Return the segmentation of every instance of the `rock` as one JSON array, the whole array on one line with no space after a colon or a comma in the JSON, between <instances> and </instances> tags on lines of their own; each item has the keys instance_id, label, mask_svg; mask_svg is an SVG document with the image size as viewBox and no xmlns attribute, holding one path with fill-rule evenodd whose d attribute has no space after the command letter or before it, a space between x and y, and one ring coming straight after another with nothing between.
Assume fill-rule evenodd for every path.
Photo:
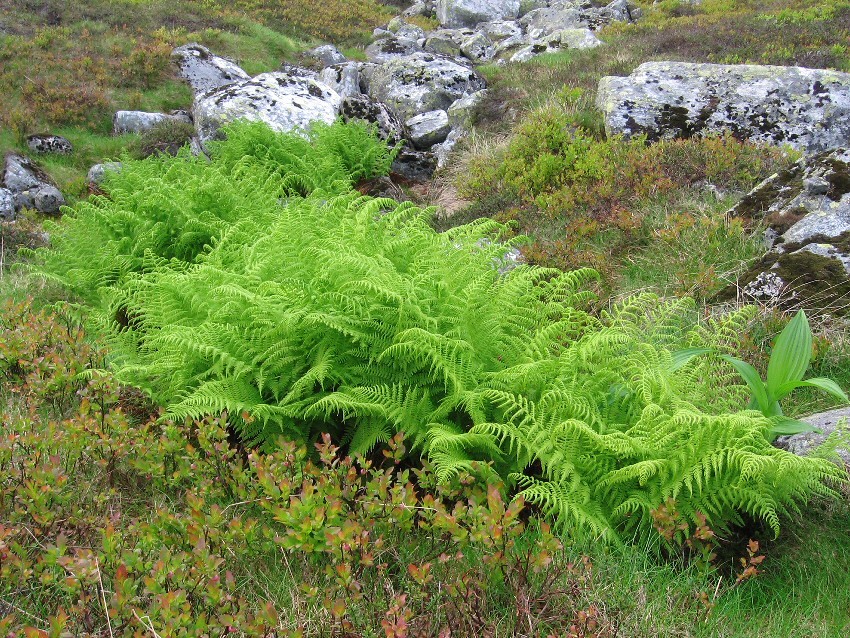
<instances>
[{"instance_id":1,"label":"rock","mask_svg":"<svg viewBox=\"0 0 850 638\"><path fill-rule=\"evenodd\" d=\"M562 6L541 8L530 11L520 19L520 23L534 39L538 39L554 32L569 29L587 27L587 22L577 5L566 4Z\"/></svg>"},{"instance_id":2,"label":"rock","mask_svg":"<svg viewBox=\"0 0 850 638\"><path fill-rule=\"evenodd\" d=\"M523 33L522 26L516 21L493 21L480 24L476 27L477 31L484 35L493 42L499 42L509 38L522 37Z\"/></svg>"},{"instance_id":3,"label":"rock","mask_svg":"<svg viewBox=\"0 0 850 638\"><path fill-rule=\"evenodd\" d=\"M37 165L27 158L16 153L8 153L5 159L3 177L0 184L14 194L37 188L46 183L51 183L50 178Z\"/></svg>"},{"instance_id":4,"label":"rock","mask_svg":"<svg viewBox=\"0 0 850 638\"><path fill-rule=\"evenodd\" d=\"M118 135L131 133L140 134L153 128L159 124L166 121L183 121L191 124L192 120L188 115L175 115L138 111L117 111L113 117L113 134Z\"/></svg>"},{"instance_id":5,"label":"rock","mask_svg":"<svg viewBox=\"0 0 850 638\"><path fill-rule=\"evenodd\" d=\"M322 68L345 63L348 59L334 46L329 44L317 47L307 52L306 56L313 59L320 64Z\"/></svg>"},{"instance_id":6,"label":"rock","mask_svg":"<svg viewBox=\"0 0 850 638\"><path fill-rule=\"evenodd\" d=\"M419 16L432 18L435 15L434 2L416 2L402 12L401 16L407 18Z\"/></svg>"},{"instance_id":7,"label":"rock","mask_svg":"<svg viewBox=\"0 0 850 638\"><path fill-rule=\"evenodd\" d=\"M605 113L606 133L627 135L645 134L652 140L686 137L730 131L738 138L774 144L788 144L797 149L815 152L846 145L850 137L850 74L834 71L772 66L697 64L674 62L650 62L640 65L628 78L606 76L600 80L596 105Z\"/></svg>"},{"instance_id":8,"label":"rock","mask_svg":"<svg viewBox=\"0 0 850 638\"><path fill-rule=\"evenodd\" d=\"M461 55L460 44L452 34L444 31L437 31L428 36L425 42L425 49L432 52L450 57L456 57Z\"/></svg>"},{"instance_id":9,"label":"rock","mask_svg":"<svg viewBox=\"0 0 850 638\"><path fill-rule=\"evenodd\" d=\"M446 139L451 129L446 111L442 110L436 110L415 116L407 120L405 124L409 132L409 139L417 150L426 150Z\"/></svg>"},{"instance_id":10,"label":"rock","mask_svg":"<svg viewBox=\"0 0 850 638\"><path fill-rule=\"evenodd\" d=\"M208 48L196 43L192 43L175 48L172 52L172 58L178 66L180 74L190 85L195 93L201 93L221 87L239 81L250 79L250 76L233 61L213 54Z\"/></svg>"},{"instance_id":11,"label":"rock","mask_svg":"<svg viewBox=\"0 0 850 638\"><path fill-rule=\"evenodd\" d=\"M483 89L456 100L450 107L447 112L450 127L453 129L471 130L474 123L476 110L487 94L487 90Z\"/></svg>"},{"instance_id":12,"label":"rock","mask_svg":"<svg viewBox=\"0 0 850 638\"><path fill-rule=\"evenodd\" d=\"M328 86L338 93L342 99L351 96L361 94L360 83L360 77L359 64L352 62L327 67L319 74L319 81Z\"/></svg>"},{"instance_id":13,"label":"rock","mask_svg":"<svg viewBox=\"0 0 850 638\"><path fill-rule=\"evenodd\" d=\"M425 31L420 27L408 23L400 17L395 17L387 26L387 30L394 34L397 38L408 39L415 41L425 37Z\"/></svg>"},{"instance_id":14,"label":"rock","mask_svg":"<svg viewBox=\"0 0 850 638\"><path fill-rule=\"evenodd\" d=\"M52 214L58 212L60 207L65 204L65 199L48 175L29 159L15 153L6 154L2 183L0 185L10 192L13 198L14 211L18 211L25 208L36 210L43 213Z\"/></svg>"},{"instance_id":15,"label":"rock","mask_svg":"<svg viewBox=\"0 0 850 638\"><path fill-rule=\"evenodd\" d=\"M516 18L520 11L520 0L438 0L436 7L437 18L441 25L450 27L465 26L473 27L482 22L497 20L502 20L506 18Z\"/></svg>"},{"instance_id":16,"label":"rock","mask_svg":"<svg viewBox=\"0 0 850 638\"><path fill-rule=\"evenodd\" d=\"M728 214L766 224L770 251L741 277L739 282L746 297L766 301L802 304L808 309L846 315L850 294L850 150L838 149L801 159L790 169L767 179L742 199ZM727 289L725 296L730 298L736 291Z\"/></svg>"},{"instance_id":17,"label":"rock","mask_svg":"<svg viewBox=\"0 0 850 638\"><path fill-rule=\"evenodd\" d=\"M534 58L542 54L550 51L549 45L544 42L536 42L520 49L510 57L510 61L516 63L525 62Z\"/></svg>"},{"instance_id":18,"label":"rock","mask_svg":"<svg viewBox=\"0 0 850 638\"><path fill-rule=\"evenodd\" d=\"M428 181L433 175L437 167L437 158L430 152L417 151L407 148L402 148L393 163L391 169L392 172L408 180L416 182L421 182Z\"/></svg>"},{"instance_id":19,"label":"rock","mask_svg":"<svg viewBox=\"0 0 850 638\"><path fill-rule=\"evenodd\" d=\"M369 94L374 100L386 103L400 118L407 119L421 113L440 109L445 110L457 99L485 87L485 82L473 69L451 58L434 54L419 52L402 59L393 59L375 68L372 72L369 84Z\"/></svg>"},{"instance_id":20,"label":"rock","mask_svg":"<svg viewBox=\"0 0 850 638\"><path fill-rule=\"evenodd\" d=\"M542 8L546 8L549 3L549 0L520 0L520 7L518 17L523 17L531 11Z\"/></svg>"},{"instance_id":21,"label":"rock","mask_svg":"<svg viewBox=\"0 0 850 638\"><path fill-rule=\"evenodd\" d=\"M336 120L342 101L339 95L331 88L309 77L277 72L259 74L255 78L238 82L198 95L195 100L193 112L199 139L203 144L216 137L221 126L239 119L264 122L274 130L279 132L307 129L313 122L320 121L331 124Z\"/></svg>"},{"instance_id":22,"label":"rock","mask_svg":"<svg viewBox=\"0 0 850 638\"><path fill-rule=\"evenodd\" d=\"M453 129L448 135L445 141L432 147L431 151L437 159L437 169L443 168L447 163L450 155L456 146L458 142L466 136L466 132L460 129Z\"/></svg>"},{"instance_id":23,"label":"rock","mask_svg":"<svg viewBox=\"0 0 850 638\"><path fill-rule=\"evenodd\" d=\"M799 419L819 429L821 433L813 432L778 437L774 444L775 446L801 456L808 455L825 442L830 435L835 434L843 439L838 444L835 451L846 466L850 464L850 406L812 415Z\"/></svg>"},{"instance_id":24,"label":"rock","mask_svg":"<svg viewBox=\"0 0 850 638\"><path fill-rule=\"evenodd\" d=\"M32 192L33 202L33 208L40 212L48 214L55 214L59 212L61 207L65 205L65 198L56 186L45 184Z\"/></svg>"},{"instance_id":25,"label":"rock","mask_svg":"<svg viewBox=\"0 0 850 638\"><path fill-rule=\"evenodd\" d=\"M14 195L9 189L4 188L0 188L0 220L5 221L13 221L16 213Z\"/></svg>"},{"instance_id":26,"label":"rock","mask_svg":"<svg viewBox=\"0 0 850 638\"><path fill-rule=\"evenodd\" d=\"M485 62L493 58L495 52L492 43L486 36L478 32L468 38L461 44L460 49L464 56L475 62Z\"/></svg>"},{"instance_id":27,"label":"rock","mask_svg":"<svg viewBox=\"0 0 850 638\"><path fill-rule=\"evenodd\" d=\"M594 32L586 28L578 28L576 29L566 29L558 31L548 36L544 40L550 49L585 49L594 48L603 44L601 40L596 36Z\"/></svg>"},{"instance_id":28,"label":"rock","mask_svg":"<svg viewBox=\"0 0 850 638\"><path fill-rule=\"evenodd\" d=\"M403 18L413 18L417 16L421 16L424 18L434 18L434 2L430 0L427 2L415 2L406 9L400 13Z\"/></svg>"},{"instance_id":29,"label":"rock","mask_svg":"<svg viewBox=\"0 0 850 638\"><path fill-rule=\"evenodd\" d=\"M390 37L381 39L367 46L365 52L367 58L370 62L381 63L394 59L406 57L422 49L415 40L392 36Z\"/></svg>"},{"instance_id":30,"label":"rock","mask_svg":"<svg viewBox=\"0 0 850 638\"><path fill-rule=\"evenodd\" d=\"M31 135L27 137L27 144L30 150L37 153L45 153L70 154L73 150L71 142L65 138L57 135Z\"/></svg>"},{"instance_id":31,"label":"rock","mask_svg":"<svg viewBox=\"0 0 850 638\"><path fill-rule=\"evenodd\" d=\"M341 109L342 116L345 121L360 120L377 125L379 135L390 143L395 143L405 139L408 135L404 125L389 109L385 104L373 101L365 95L347 96L343 101Z\"/></svg>"},{"instance_id":32,"label":"rock","mask_svg":"<svg viewBox=\"0 0 850 638\"><path fill-rule=\"evenodd\" d=\"M100 185L103 181L107 172L117 172L121 170L122 166L122 162L106 162L93 165L89 170L87 176L87 184L95 186Z\"/></svg>"}]
</instances>

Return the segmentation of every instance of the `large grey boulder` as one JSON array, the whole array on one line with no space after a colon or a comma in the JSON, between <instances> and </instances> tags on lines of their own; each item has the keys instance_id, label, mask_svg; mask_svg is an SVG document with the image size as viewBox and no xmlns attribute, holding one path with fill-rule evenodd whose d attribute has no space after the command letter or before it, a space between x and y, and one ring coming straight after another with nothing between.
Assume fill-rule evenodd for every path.
<instances>
[{"instance_id":1,"label":"large grey boulder","mask_svg":"<svg viewBox=\"0 0 850 638\"><path fill-rule=\"evenodd\" d=\"M13 193L8 189L4 188L0 188L0 221L10 221L14 220L16 212L14 197Z\"/></svg>"},{"instance_id":2,"label":"large grey boulder","mask_svg":"<svg viewBox=\"0 0 850 638\"><path fill-rule=\"evenodd\" d=\"M113 117L113 134L118 135L132 133L139 134L149 130L164 122L171 121L179 121L189 123L193 120L187 115L174 115L156 112L128 111L121 110L116 112Z\"/></svg>"},{"instance_id":3,"label":"large grey boulder","mask_svg":"<svg viewBox=\"0 0 850 638\"><path fill-rule=\"evenodd\" d=\"M741 217L767 226L766 242L770 248L769 252L740 277L738 287L745 297L762 301L801 305L814 311L846 314L850 303L850 150L838 149L801 159L791 168L765 180L728 212L732 216ZM738 290L729 290L726 296L738 294Z\"/></svg>"},{"instance_id":4,"label":"large grey boulder","mask_svg":"<svg viewBox=\"0 0 850 638\"><path fill-rule=\"evenodd\" d=\"M201 143L216 138L222 126L240 119L264 122L276 131L282 132L307 129L313 122L321 121L331 125L339 114L342 98L332 89L309 76L287 73L273 72L259 75L252 79L241 81L198 95L195 100L193 110L195 123Z\"/></svg>"},{"instance_id":5,"label":"large grey boulder","mask_svg":"<svg viewBox=\"0 0 850 638\"><path fill-rule=\"evenodd\" d=\"M341 114L345 122L356 120L362 121L376 125L379 136L390 143L395 143L407 139L408 135L404 124L390 110L386 105L372 100L368 96L362 95L347 96L343 101L341 108Z\"/></svg>"},{"instance_id":6,"label":"large grey boulder","mask_svg":"<svg viewBox=\"0 0 850 638\"><path fill-rule=\"evenodd\" d=\"M443 110L436 110L415 116L407 120L405 124L409 132L409 140L417 150L426 150L437 144L445 141L451 130L447 113Z\"/></svg>"},{"instance_id":7,"label":"large grey boulder","mask_svg":"<svg viewBox=\"0 0 850 638\"><path fill-rule=\"evenodd\" d=\"M495 20L502 20L506 18L516 18L520 13L521 0L438 0L436 7L437 18L441 25L450 27L467 26L473 27L480 23Z\"/></svg>"},{"instance_id":8,"label":"large grey boulder","mask_svg":"<svg viewBox=\"0 0 850 638\"><path fill-rule=\"evenodd\" d=\"M447 108L457 99L485 87L485 82L475 70L457 60L435 54L420 52L404 58L394 59L376 67L371 72L368 89L369 94L374 100L386 103L400 118L405 120L421 113Z\"/></svg>"},{"instance_id":9,"label":"large grey boulder","mask_svg":"<svg viewBox=\"0 0 850 638\"><path fill-rule=\"evenodd\" d=\"M628 77L605 77L600 80L596 105L604 112L606 131L610 134L636 135L645 133L650 140L679 138L730 131L738 138L774 144L788 144L795 148L811 152L821 151L847 145L850 140L850 74L833 71L779 66L698 64L678 62L649 62L641 65Z\"/></svg>"},{"instance_id":10,"label":"large grey boulder","mask_svg":"<svg viewBox=\"0 0 850 638\"><path fill-rule=\"evenodd\" d=\"M826 442L830 436L834 436L835 446L835 452L845 465L850 465L850 406L816 414L799 419L817 428L821 432L812 432L794 435L778 437L774 444L778 447L798 455L805 456L810 454Z\"/></svg>"},{"instance_id":11,"label":"large grey boulder","mask_svg":"<svg viewBox=\"0 0 850 638\"><path fill-rule=\"evenodd\" d=\"M73 147L71 143L67 138L56 135L29 135L27 139L28 148L35 153L45 154L49 153L58 154L69 154L73 151Z\"/></svg>"},{"instance_id":12,"label":"large grey boulder","mask_svg":"<svg viewBox=\"0 0 850 638\"><path fill-rule=\"evenodd\" d=\"M171 55L178 67L180 75L189 83L195 93L201 93L243 80L247 80L251 77L233 61L214 54L207 48L197 43L192 43L175 48Z\"/></svg>"}]
</instances>

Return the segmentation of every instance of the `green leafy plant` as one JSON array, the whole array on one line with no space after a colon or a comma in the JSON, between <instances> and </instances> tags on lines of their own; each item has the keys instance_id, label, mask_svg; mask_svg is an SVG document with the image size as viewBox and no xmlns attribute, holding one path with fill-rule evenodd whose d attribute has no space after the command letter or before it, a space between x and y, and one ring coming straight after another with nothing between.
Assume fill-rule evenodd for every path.
<instances>
[{"instance_id":1,"label":"green leafy plant","mask_svg":"<svg viewBox=\"0 0 850 638\"><path fill-rule=\"evenodd\" d=\"M750 408L757 409L772 422L769 432L771 437L809 432L815 429L811 424L784 416L779 402L797 388L806 387L816 388L828 393L845 403L850 402L847 395L833 380L823 377L803 379L812 357L812 335L810 326L804 311L800 309L777 338L768 363L766 379L762 379L755 367L741 359L725 354L719 355L721 359L729 363L743 378L751 392ZM676 353L673 369L678 369L693 357L710 352L708 348L694 348Z\"/></svg>"}]
</instances>

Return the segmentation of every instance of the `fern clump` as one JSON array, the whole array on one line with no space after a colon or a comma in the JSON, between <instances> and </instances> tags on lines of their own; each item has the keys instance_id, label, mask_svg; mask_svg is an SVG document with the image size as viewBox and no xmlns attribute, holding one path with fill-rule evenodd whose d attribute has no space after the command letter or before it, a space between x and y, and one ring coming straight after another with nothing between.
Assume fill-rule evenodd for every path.
<instances>
[{"instance_id":1,"label":"fern clump","mask_svg":"<svg viewBox=\"0 0 850 638\"><path fill-rule=\"evenodd\" d=\"M649 295L633 298L596 317L588 311L593 270L567 272L525 265L503 272L507 228L489 219L437 234L428 223L433 211L343 190L344 180L304 177L310 169L293 161L293 174L280 167L302 141L289 137L278 143L258 128L244 128L219 145L210 164L187 157L128 165L120 175L125 192L110 183L112 199L79 206L57 235L61 241L41 254L41 268L81 293L100 332L111 341L112 362L119 379L143 388L176 419L225 412L248 443L271 448L281 436L304 443L327 433L351 452L364 452L404 431L416 452L429 458L443 481L466 471L496 473L573 535L620 542L653 534L651 513L672 499L681 515L693 521L703 514L711 526L721 530L750 516L764 521L778 532L781 513L796 509L813 494L830 494L830 481L842 479L838 469L824 460L796 457L769 445L770 421L758 412L742 410L747 391L722 359L705 355L678 366L672 353L683 347L732 348L747 310L700 327L691 301L664 303ZM102 253L85 269L68 249L85 245L83 218L94 210L109 234L114 262L106 262ZM318 174L360 176L371 170L313 139L333 159L319 162ZM156 209L179 215L187 236L165 233L166 221L146 224L138 211ZM217 202L168 208L180 188ZM165 181L144 198L128 186L148 184L142 175Z\"/></svg>"}]
</instances>

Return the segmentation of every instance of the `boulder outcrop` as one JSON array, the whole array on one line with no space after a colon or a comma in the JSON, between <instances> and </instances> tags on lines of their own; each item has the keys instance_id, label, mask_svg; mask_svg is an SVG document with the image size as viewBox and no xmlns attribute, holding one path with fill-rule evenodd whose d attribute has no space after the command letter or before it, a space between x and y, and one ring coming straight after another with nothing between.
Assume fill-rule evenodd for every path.
<instances>
[{"instance_id":1,"label":"boulder outcrop","mask_svg":"<svg viewBox=\"0 0 850 638\"><path fill-rule=\"evenodd\" d=\"M770 177L759 185L729 211L730 215L757 221L767 226L766 241L771 250L740 278L739 287L745 297L765 302L785 303L837 314L847 314L850 307L850 150L839 149L802 158L790 169ZM729 290L727 296L737 292Z\"/></svg>"},{"instance_id":2,"label":"boulder outcrop","mask_svg":"<svg viewBox=\"0 0 850 638\"><path fill-rule=\"evenodd\" d=\"M193 113L198 135L202 143L215 139L221 126L239 119L264 122L274 130L281 132L306 129L312 123L318 121L332 124L339 115L342 99L333 89L305 74L273 72L261 74L252 79L237 82L198 95L194 102Z\"/></svg>"},{"instance_id":3,"label":"boulder outcrop","mask_svg":"<svg viewBox=\"0 0 850 638\"><path fill-rule=\"evenodd\" d=\"M23 209L32 209L47 214L56 214L65 203L65 198L47 174L29 159L16 153L8 153L5 158L4 168L0 185L8 193L3 195L3 217L8 220L13 219L17 212ZM13 212L9 214L8 194L11 194Z\"/></svg>"},{"instance_id":4,"label":"boulder outcrop","mask_svg":"<svg viewBox=\"0 0 850 638\"><path fill-rule=\"evenodd\" d=\"M171 54L179 69L180 74L190 85L195 93L201 93L221 87L238 81L250 79L250 76L233 61L214 54L207 48L197 43L192 43L175 48Z\"/></svg>"},{"instance_id":5,"label":"boulder outcrop","mask_svg":"<svg viewBox=\"0 0 850 638\"><path fill-rule=\"evenodd\" d=\"M780 145L785 144L811 153L846 146L850 140L850 74L826 70L773 66L698 64L678 62L649 62L641 65L628 77L605 77L600 81L596 105L604 112L607 133L629 136L644 134L651 140L689 137L730 131L736 138Z\"/></svg>"}]
</instances>

